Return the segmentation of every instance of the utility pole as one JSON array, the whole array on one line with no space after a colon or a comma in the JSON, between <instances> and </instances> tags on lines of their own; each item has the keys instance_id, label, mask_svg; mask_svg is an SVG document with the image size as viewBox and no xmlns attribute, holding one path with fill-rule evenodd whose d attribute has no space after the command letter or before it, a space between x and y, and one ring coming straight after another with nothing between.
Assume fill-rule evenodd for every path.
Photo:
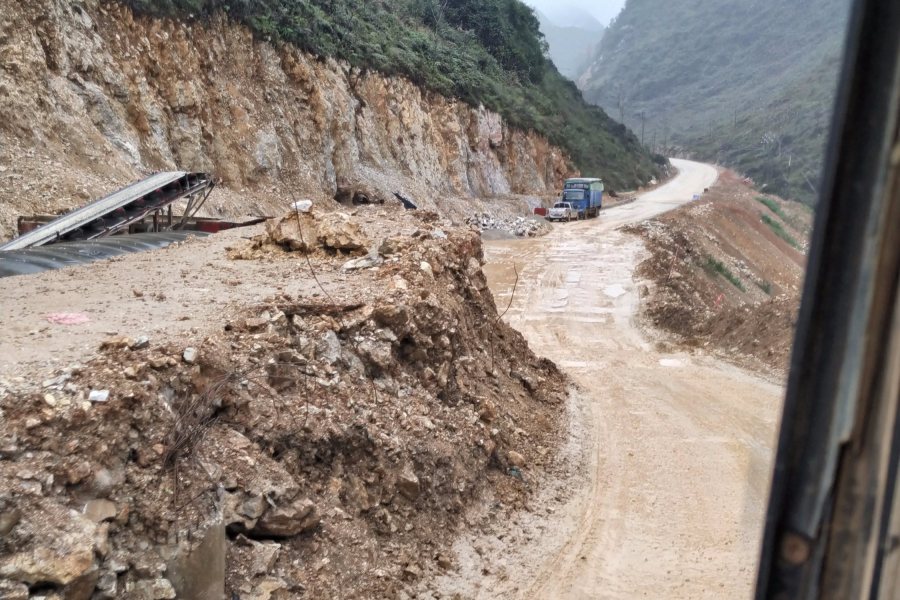
<instances>
[{"instance_id":1,"label":"utility pole","mask_svg":"<svg viewBox=\"0 0 900 600\"><path fill-rule=\"evenodd\" d=\"M641 135L641 143L642 147L644 146L644 142L645 122L645 112L643 109L641 112L641 122L642 126Z\"/></svg>"},{"instance_id":2,"label":"utility pole","mask_svg":"<svg viewBox=\"0 0 900 600\"><path fill-rule=\"evenodd\" d=\"M653 136L652 147L654 152L657 152L656 141L657 133L656 129L654 129Z\"/></svg>"}]
</instances>

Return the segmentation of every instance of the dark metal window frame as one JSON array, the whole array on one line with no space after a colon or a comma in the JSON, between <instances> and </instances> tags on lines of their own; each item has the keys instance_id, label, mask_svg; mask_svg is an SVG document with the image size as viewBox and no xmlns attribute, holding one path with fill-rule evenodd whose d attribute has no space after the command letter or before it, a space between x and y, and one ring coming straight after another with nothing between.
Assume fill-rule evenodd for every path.
<instances>
[{"instance_id":1,"label":"dark metal window frame","mask_svg":"<svg viewBox=\"0 0 900 600\"><path fill-rule=\"evenodd\" d=\"M881 583L886 558L896 551L890 531L899 516L890 517L895 501L900 432L897 416L897 387L900 380L900 194L900 134L900 0L856 0L852 10L843 69L809 259L809 267L798 324L763 543L756 599L885 599Z\"/></svg>"}]
</instances>

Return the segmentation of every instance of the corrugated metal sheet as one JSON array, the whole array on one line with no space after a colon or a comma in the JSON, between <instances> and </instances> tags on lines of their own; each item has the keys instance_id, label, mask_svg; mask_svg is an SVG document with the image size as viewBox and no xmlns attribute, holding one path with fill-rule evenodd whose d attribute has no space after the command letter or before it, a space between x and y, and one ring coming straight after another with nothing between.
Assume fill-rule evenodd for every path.
<instances>
[{"instance_id":1,"label":"corrugated metal sheet","mask_svg":"<svg viewBox=\"0 0 900 600\"><path fill-rule=\"evenodd\" d=\"M0 277L29 274L102 260L114 256L165 247L175 242L182 241L191 236L204 237L209 233L193 231L175 231L160 233L147 233L115 236L88 241L68 242L27 249L4 251L0 252Z\"/></svg>"}]
</instances>

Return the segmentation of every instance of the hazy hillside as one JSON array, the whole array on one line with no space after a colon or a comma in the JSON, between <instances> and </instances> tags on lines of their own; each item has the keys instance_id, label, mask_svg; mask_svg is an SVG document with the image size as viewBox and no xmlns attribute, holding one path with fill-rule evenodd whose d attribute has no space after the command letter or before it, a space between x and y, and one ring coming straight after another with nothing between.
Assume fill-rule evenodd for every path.
<instances>
[{"instance_id":1,"label":"hazy hillside","mask_svg":"<svg viewBox=\"0 0 900 600\"><path fill-rule=\"evenodd\" d=\"M597 21L592 19L584 23L590 27L572 26L559 26L543 13L537 12L541 31L544 35L549 48L549 56L561 74L570 79L577 80L585 68L589 65L589 61L602 37L604 29Z\"/></svg>"},{"instance_id":2,"label":"hazy hillside","mask_svg":"<svg viewBox=\"0 0 900 600\"><path fill-rule=\"evenodd\" d=\"M820 154L822 131L815 135L817 119L830 109L837 72L834 57L838 55L844 36L849 0L684 0L674 3L663 0L629 0L619 17L610 24L598 49L597 58L578 81L587 99L603 106L614 118L639 131L641 111L645 113L648 145L654 131L658 145L664 140L685 144L687 149L702 149L708 156L725 159L738 169L752 170L772 184L772 169L759 171L758 145L764 136L774 137L776 149L780 138L782 152L790 145L815 180ZM729 145L724 127L727 122L734 129L736 120L741 135ZM809 201L810 186L805 195L798 186L783 186L781 194L790 191ZM721 143L710 143L715 136L722 137ZM773 111L781 125L775 127Z\"/></svg>"},{"instance_id":3,"label":"hazy hillside","mask_svg":"<svg viewBox=\"0 0 900 600\"><path fill-rule=\"evenodd\" d=\"M659 172L633 133L621 128L601 110L586 103L575 85L565 80L545 57L546 46L533 10L517 0L456 0L447 4L432 0L394 0L390 2L370 2L366 0L258 0L252 3L234 3L223 0L134 0L135 9L157 15L176 15L200 18L221 10L247 24L259 37L290 42L315 55L345 60L353 66L405 78L424 89L498 112L514 127L539 133L568 153L578 170L604 177L614 188L644 183Z\"/></svg>"},{"instance_id":4,"label":"hazy hillside","mask_svg":"<svg viewBox=\"0 0 900 600\"><path fill-rule=\"evenodd\" d=\"M813 204L820 184L821 164L827 142L840 59L840 53L836 51L823 59L818 67L790 86L774 100L757 110L739 113L736 121L726 119L704 133L683 139L684 146L704 159L717 161L734 166L742 173L752 178L765 192Z\"/></svg>"}]
</instances>

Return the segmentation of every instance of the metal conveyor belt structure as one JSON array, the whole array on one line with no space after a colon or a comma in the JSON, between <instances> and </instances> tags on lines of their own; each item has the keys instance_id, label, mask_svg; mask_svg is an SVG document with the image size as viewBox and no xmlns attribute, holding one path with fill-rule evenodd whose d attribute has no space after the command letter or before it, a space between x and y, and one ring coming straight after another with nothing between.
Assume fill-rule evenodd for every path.
<instances>
[{"instance_id":1,"label":"metal conveyor belt structure","mask_svg":"<svg viewBox=\"0 0 900 600\"><path fill-rule=\"evenodd\" d=\"M21 235L0 246L0 251L19 250L63 242L91 240L108 236L127 229L131 225L183 198L190 198L185 217L193 209L194 215L215 187L215 180L210 174L173 171L157 173L92 202L39 227Z\"/></svg>"},{"instance_id":2,"label":"metal conveyor belt structure","mask_svg":"<svg viewBox=\"0 0 900 600\"><path fill-rule=\"evenodd\" d=\"M209 233L194 231L174 231L159 233L144 233L85 241L59 243L46 246L0 252L0 278L18 275L24 275L71 266L85 264L119 255L161 248L186 239L192 236L205 237Z\"/></svg>"}]
</instances>

